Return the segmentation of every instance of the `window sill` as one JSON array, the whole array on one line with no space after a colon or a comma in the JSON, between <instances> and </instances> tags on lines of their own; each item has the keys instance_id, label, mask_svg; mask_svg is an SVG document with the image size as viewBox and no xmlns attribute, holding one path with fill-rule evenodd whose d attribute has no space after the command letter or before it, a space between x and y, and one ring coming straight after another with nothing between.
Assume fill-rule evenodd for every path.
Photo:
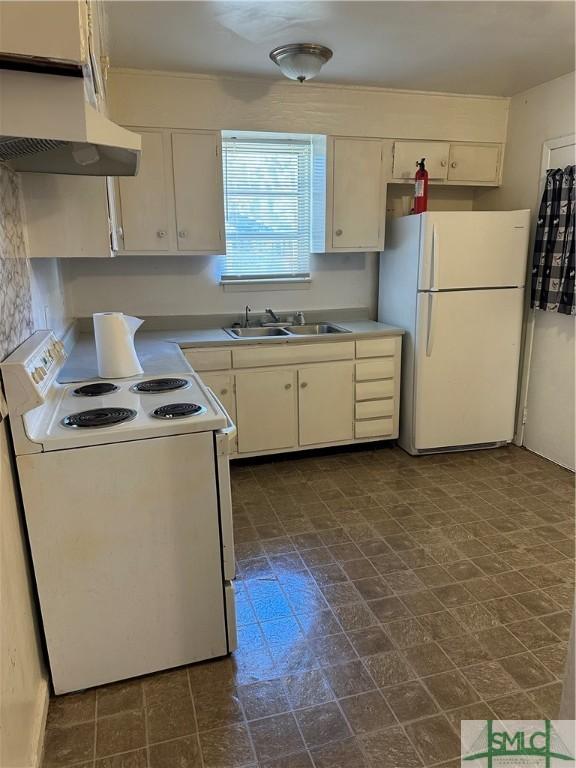
<instances>
[{"instance_id":1,"label":"window sill","mask_svg":"<svg viewBox=\"0 0 576 768\"><path fill-rule=\"evenodd\" d=\"M220 284L224 291L229 292L251 292L266 291L297 290L308 290L311 286L311 277L305 278L289 278L283 279L279 278L265 279L230 280L220 281Z\"/></svg>"}]
</instances>

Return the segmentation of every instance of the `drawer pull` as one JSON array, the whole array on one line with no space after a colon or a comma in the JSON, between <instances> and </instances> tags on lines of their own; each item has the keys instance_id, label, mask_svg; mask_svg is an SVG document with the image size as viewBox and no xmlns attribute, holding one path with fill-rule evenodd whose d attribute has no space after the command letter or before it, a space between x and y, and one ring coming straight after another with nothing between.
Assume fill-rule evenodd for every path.
<instances>
[{"instance_id":1,"label":"drawer pull","mask_svg":"<svg viewBox=\"0 0 576 768\"><path fill-rule=\"evenodd\" d=\"M307 382L302 382L300 385L301 388L303 389L307 387L308 386Z\"/></svg>"},{"instance_id":2,"label":"drawer pull","mask_svg":"<svg viewBox=\"0 0 576 768\"><path fill-rule=\"evenodd\" d=\"M286 383L284 387L285 389L286 390L290 390L292 386L292 384L288 383L287 384Z\"/></svg>"}]
</instances>

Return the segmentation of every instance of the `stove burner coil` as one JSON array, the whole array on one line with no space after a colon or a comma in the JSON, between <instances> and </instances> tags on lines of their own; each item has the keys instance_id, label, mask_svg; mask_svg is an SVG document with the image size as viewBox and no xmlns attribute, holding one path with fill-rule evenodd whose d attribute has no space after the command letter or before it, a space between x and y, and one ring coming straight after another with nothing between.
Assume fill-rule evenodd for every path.
<instances>
[{"instance_id":1,"label":"stove burner coil","mask_svg":"<svg viewBox=\"0 0 576 768\"><path fill-rule=\"evenodd\" d=\"M114 425L133 420L137 414L135 410L127 408L112 407L108 408L100 408L92 409L68 415L62 419L61 424L66 427L75 428L96 428Z\"/></svg>"},{"instance_id":2,"label":"stove burner coil","mask_svg":"<svg viewBox=\"0 0 576 768\"><path fill-rule=\"evenodd\" d=\"M74 396L94 397L109 394L119 390L118 386L110 382L96 382L90 384L81 386L73 391Z\"/></svg>"},{"instance_id":3,"label":"stove burner coil","mask_svg":"<svg viewBox=\"0 0 576 768\"><path fill-rule=\"evenodd\" d=\"M206 408L197 404L191 403L174 403L161 406L152 411L152 416L159 419L177 419L184 418L206 412Z\"/></svg>"},{"instance_id":4,"label":"stove burner coil","mask_svg":"<svg viewBox=\"0 0 576 768\"><path fill-rule=\"evenodd\" d=\"M153 379L140 382L132 386L131 390L135 392L146 393L161 393L188 388L190 384L188 380L180 378L162 378L158 379Z\"/></svg>"}]
</instances>

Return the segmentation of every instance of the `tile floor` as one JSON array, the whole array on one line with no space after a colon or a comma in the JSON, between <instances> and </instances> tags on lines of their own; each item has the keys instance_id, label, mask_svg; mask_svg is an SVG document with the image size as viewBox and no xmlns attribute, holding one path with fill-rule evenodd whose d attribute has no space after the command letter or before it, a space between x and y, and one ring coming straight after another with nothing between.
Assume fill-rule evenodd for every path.
<instances>
[{"instance_id":1,"label":"tile floor","mask_svg":"<svg viewBox=\"0 0 576 768\"><path fill-rule=\"evenodd\" d=\"M573 475L518 448L415 459L395 448L382 448L233 465L233 479L238 569L239 648L232 657L51 700L45 747L44 768L414 768L459 766L459 719L555 717L557 713L573 597L574 566Z\"/></svg>"}]
</instances>

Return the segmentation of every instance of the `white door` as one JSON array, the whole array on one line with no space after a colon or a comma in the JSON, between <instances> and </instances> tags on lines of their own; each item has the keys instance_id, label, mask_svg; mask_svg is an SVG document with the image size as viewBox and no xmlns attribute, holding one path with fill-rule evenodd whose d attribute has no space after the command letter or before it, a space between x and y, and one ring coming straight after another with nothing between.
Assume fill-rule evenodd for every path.
<instances>
[{"instance_id":1,"label":"white door","mask_svg":"<svg viewBox=\"0 0 576 768\"><path fill-rule=\"evenodd\" d=\"M201 373L201 380L213 391L234 423L236 424L237 420L236 411L236 401L234 387L234 376L230 374ZM232 442L231 451L233 454L236 450L237 441L235 437Z\"/></svg>"},{"instance_id":2,"label":"white door","mask_svg":"<svg viewBox=\"0 0 576 768\"><path fill-rule=\"evenodd\" d=\"M21 456L18 461L28 528L55 693L64 693L227 654L213 433L208 432Z\"/></svg>"},{"instance_id":3,"label":"white door","mask_svg":"<svg viewBox=\"0 0 576 768\"><path fill-rule=\"evenodd\" d=\"M299 445L309 445L351 440L353 436L354 402L353 362L305 367L298 370L299 397Z\"/></svg>"},{"instance_id":4,"label":"white door","mask_svg":"<svg viewBox=\"0 0 576 768\"><path fill-rule=\"evenodd\" d=\"M491 211L461 212L435 212L422 214L422 225L419 285L420 290L523 286L525 282L529 232L529 210L503 212Z\"/></svg>"},{"instance_id":5,"label":"white door","mask_svg":"<svg viewBox=\"0 0 576 768\"><path fill-rule=\"evenodd\" d=\"M332 221L331 244L334 249L356 251L362 250L377 251L383 249L383 237L385 206L385 184L382 171L383 163L382 153L383 147L381 140L366 139L337 138L333 139L333 168Z\"/></svg>"},{"instance_id":6,"label":"white door","mask_svg":"<svg viewBox=\"0 0 576 768\"><path fill-rule=\"evenodd\" d=\"M215 132L173 132L172 137L172 145L178 250L205 253L224 253L224 202L220 145L220 134Z\"/></svg>"},{"instance_id":7,"label":"white door","mask_svg":"<svg viewBox=\"0 0 576 768\"><path fill-rule=\"evenodd\" d=\"M499 175L499 164L501 149L500 144L452 144L450 148L450 158L448 176L448 181L465 181L491 183L496 183Z\"/></svg>"},{"instance_id":8,"label":"white door","mask_svg":"<svg viewBox=\"0 0 576 768\"><path fill-rule=\"evenodd\" d=\"M110 231L106 179L90 176L22 173L20 177L28 242L29 256L33 258L44 257L54 258L77 257L111 257Z\"/></svg>"},{"instance_id":9,"label":"white door","mask_svg":"<svg viewBox=\"0 0 576 768\"><path fill-rule=\"evenodd\" d=\"M447 179L450 143L438 142L396 141L394 146L393 178L413 181L417 168L417 164L423 157L425 160L425 166L428 172L430 180L443 180Z\"/></svg>"},{"instance_id":10,"label":"white door","mask_svg":"<svg viewBox=\"0 0 576 768\"><path fill-rule=\"evenodd\" d=\"M142 138L142 151L139 172L135 177L119 177L118 182L122 229L122 238L119 249L132 252L168 251L173 249L174 223L170 206L172 181L170 167L169 146L163 133L136 129Z\"/></svg>"},{"instance_id":11,"label":"white door","mask_svg":"<svg viewBox=\"0 0 576 768\"><path fill-rule=\"evenodd\" d=\"M278 370L243 372L236 374L236 397L238 440L238 453L249 453L297 446L297 441L296 371L292 370Z\"/></svg>"},{"instance_id":12,"label":"white door","mask_svg":"<svg viewBox=\"0 0 576 768\"><path fill-rule=\"evenodd\" d=\"M526 422L524 430L523 443L528 449L574 471L575 465L575 401L574 392L575 370L575 317L557 313L534 310L533 315L533 332L528 379L526 406ZM543 175L548 168L564 167L576 163L576 150L573 136L564 141L555 140L554 144L560 145L546 151L543 166Z\"/></svg>"},{"instance_id":13,"label":"white door","mask_svg":"<svg viewBox=\"0 0 576 768\"><path fill-rule=\"evenodd\" d=\"M416 349L414 445L419 450L441 447L469 445L512 440L513 436L523 304L523 289L502 289L419 294Z\"/></svg>"}]
</instances>

